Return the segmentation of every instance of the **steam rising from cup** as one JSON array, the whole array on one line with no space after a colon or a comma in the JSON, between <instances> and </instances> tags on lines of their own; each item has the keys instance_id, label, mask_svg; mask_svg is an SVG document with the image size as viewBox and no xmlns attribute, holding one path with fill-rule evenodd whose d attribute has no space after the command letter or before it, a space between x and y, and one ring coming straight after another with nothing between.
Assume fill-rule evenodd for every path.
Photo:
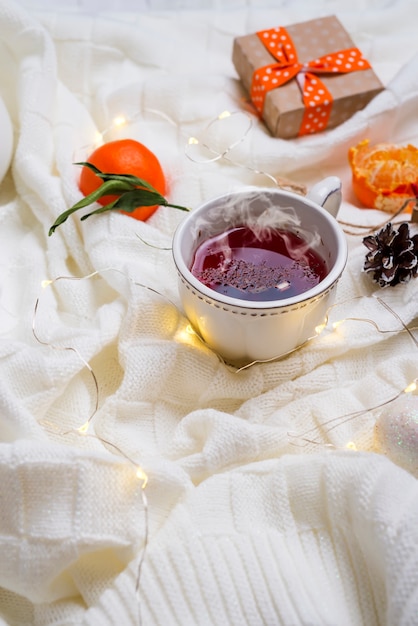
<instances>
[{"instance_id":1,"label":"steam rising from cup","mask_svg":"<svg viewBox=\"0 0 418 626\"><path fill-rule=\"evenodd\" d=\"M326 261L316 252L321 238L316 229L308 229L302 226L301 220L292 206L282 207L270 201L266 194L261 198L264 208L263 212L255 212L254 207L255 201L260 204L260 193L245 198L240 203L228 202L222 207L218 207L209 215L204 215L196 222L197 235L204 240L197 246L190 268L193 274L203 283L219 293L248 300L275 300L302 293L311 288L321 280L327 272ZM225 213L228 217L228 228L222 228ZM213 223L217 224L215 233L213 227ZM208 233L206 239L201 233Z\"/></svg>"},{"instance_id":2,"label":"steam rising from cup","mask_svg":"<svg viewBox=\"0 0 418 626\"><path fill-rule=\"evenodd\" d=\"M277 200L273 200L269 194L252 191L238 202L232 197L226 200L222 206L211 209L210 213L202 214L193 226L193 235L196 240L200 240L203 232L210 236L223 231L226 227L230 228L245 225L251 229L256 239L265 240L276 230L285 230L297 234L306 242L306 249L299 252L302 256L308 248L317 249L321 240L320 236L316 229L313 231L302 226L301 220L293 206L281 206L277 204ZM264 206L262 213L253 209L255 204Z\"/></svg>"}]
</instances>

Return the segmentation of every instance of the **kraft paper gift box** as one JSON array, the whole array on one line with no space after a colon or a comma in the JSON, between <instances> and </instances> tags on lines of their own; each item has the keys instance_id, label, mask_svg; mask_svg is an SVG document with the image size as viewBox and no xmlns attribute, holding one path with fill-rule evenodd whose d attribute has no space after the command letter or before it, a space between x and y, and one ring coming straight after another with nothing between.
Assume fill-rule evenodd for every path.
<instances>
[{"instance_id":1,"label":"kraft paper gift box","mask_svg":"<svg viewBox=\"0 0 418 626\"><path fill-rule=\"evenodd\" d=\"M235 38L232 59L238 75L269 130L274 136L288 139L336 127L362 108L385 88L338 19L334 15L321 18L287 26L282 26Z\"/></svg>"}]
</instances>

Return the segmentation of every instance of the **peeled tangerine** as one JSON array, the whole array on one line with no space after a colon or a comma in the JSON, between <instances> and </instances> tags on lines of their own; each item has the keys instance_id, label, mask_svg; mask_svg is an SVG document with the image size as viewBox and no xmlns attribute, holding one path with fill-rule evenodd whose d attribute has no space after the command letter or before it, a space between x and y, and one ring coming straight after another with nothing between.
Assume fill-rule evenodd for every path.
<instances>
[{"instance_id":1,"label":"peeled tangerine","mask_svg":"<svg viewBox=\"0 0 418 626\"><path fill-rule=\"evenodd\" d=\"M399 146L388 143L382 143L370 146L368 138L350 149L348 155L349 162L352 170L352 181L354 193L363 205L368 208L373 208L392 213L398 211L408 198L415 198L418 180L418 149L413 145ZM408 210L413 210L410 205Z\"/></svg>"}]
</instances>

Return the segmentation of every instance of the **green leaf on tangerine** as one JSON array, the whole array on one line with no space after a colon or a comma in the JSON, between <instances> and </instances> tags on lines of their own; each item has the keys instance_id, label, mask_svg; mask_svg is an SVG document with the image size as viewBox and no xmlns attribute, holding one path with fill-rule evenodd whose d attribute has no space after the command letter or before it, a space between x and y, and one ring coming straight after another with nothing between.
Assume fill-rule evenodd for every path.
<instances>
[{"instance_id":1,"label":"green leaf on tangerine","mask_svg":"<svg viewBox=\"0 0 418 626\"><path fill-rule=\"evenodd\" d=\"M109 181L104 183L96 190L87 196L83 198L69 209L60 214L51 227L48 234L50 236L53 234L57 227L64 223L74 212L91 204L99 199L103 196L108 194L117 195L123 194L127 191L132 190L132 186L126 183L124 184L117 181Z\"/></svg>"},{"instance_id":2,"label":"green leaf on tangerine","mask_svg":"<svg viewBox=\"0 0 418 626\"><path fill-rule=\"evenodd\" d=\"M129 183L125 183L117 181L110 180L105 182L101 184L101 186L83 198L72 207L72 209L76 210L84 207L95 202L104 196L109 195L120 195L132 190L134 188Z\"/></svg>"},{"instance_id":3,"label":"green leaf on tangerine","mask_svg":"<svg viewBox=\"0 0 418 626\"><path fill-rule=\"evenodd\" d=\"M132 212L136 208L140 206L166 205L167 204L166 200L160 193L136 188L136 189L126 192L118 198L115 204L115 208L123 210L128 212Z\"/></svg>"},{"instance_id":4,"label":"green leaf on tangerine","mask_svg":"<svg viewBox=\"0 0 418 626\"><path fill-rule=\"evenodd\" d=\"M129 213L134 211L137 208L143 206L152 206L156 205L163 206L167 206L167 202L165 198L156 192L135 189L126 192L113 202L105 206L99 208L81 217L82 222L83 221L92 215L100 214L112 210L122 210Z\"/></svg>"},{"instance_id":5,"label":"green leaf on tangerine","mask_svg":"<svg viewBox=\"0 0 418 626\"><path fill-rule=\"evenodd\" d=\"M112 210L122 210L129 213L141 206L166 206L189 212L189 208L179 205L169 203L152 185L146 181L133 175L127 174L120 174L104 173L91 163L85 162L76 163L76 164L88 167L98 176L104 181L97 189L83 198L69 209L60 214L49 230L48 235L50 236L55 232L56 228L62 224L76 211L98 201L102 197L108 195L114 195L118 196L115 200L83 216L80 220L84 220L92 215L106 212Z\"/></svg>"},{"instance_id":6,"label":"green leaf on tangerine","mask_svg":"<svg viewBox=\"0 0 418 626\"><path fill-rule=\"evenodd\" d=\"M111 180L129 183L134 187L143 187L157 193L159 192L147 181L134 175L130 174L123 174L105 173L100 170L92 164L87 162L80 162L75 164L87 167L93 171L98 177L105 181Z\"/></svg>"}]
</instances>

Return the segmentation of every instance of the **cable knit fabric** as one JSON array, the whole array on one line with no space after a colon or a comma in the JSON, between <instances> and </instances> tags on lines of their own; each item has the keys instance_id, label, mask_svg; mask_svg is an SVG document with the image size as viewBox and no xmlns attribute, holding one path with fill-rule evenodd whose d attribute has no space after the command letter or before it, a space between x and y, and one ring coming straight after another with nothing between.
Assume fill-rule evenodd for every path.
<instances>
[{"instance_id":1,"label":"cable knit fabric","mask_svg":"<svg viewBox=\"0 0 418 626\"><path fill-rule=\"evenodd\" d=\"M338 175L344 184L340 221L375 225L388 215L360 209L352 191L347 151L360 140L418 143L418 44L411 0L364 3L360 0L183 2L65 3L0 0L0 125L0 175L0 626L418 626L418 478L381 451L373 438L376 420L417 377L418 352L414 337L418 309L417 282L381 290L362 270L366 250L361 235L346 235L350 254L325 331L286 358L237 370L226 365L196 337L187 333L188 321L182 311L170 247L173 233L185 214L163 206L145 223L114 212L81 220L75 214L50 237L47 232L57 216L80 199L77 162L87 159L97 141L132 137L156 153L167 176L169 201L194 208L214 196L248 186L272 184L269 176L281 176L310 187L326 175ZM289 141L273 138L250 108L232 62L232 43L235 36L336 13L386 87L367 107L333 130ZM225 158L195 158L187 150L192 136L220 151L236 142ZM229 122L218 117L224 111L243 111ZM128 124L116 127L113 120L123 114Z\"/></svg>"}]
</instances>

